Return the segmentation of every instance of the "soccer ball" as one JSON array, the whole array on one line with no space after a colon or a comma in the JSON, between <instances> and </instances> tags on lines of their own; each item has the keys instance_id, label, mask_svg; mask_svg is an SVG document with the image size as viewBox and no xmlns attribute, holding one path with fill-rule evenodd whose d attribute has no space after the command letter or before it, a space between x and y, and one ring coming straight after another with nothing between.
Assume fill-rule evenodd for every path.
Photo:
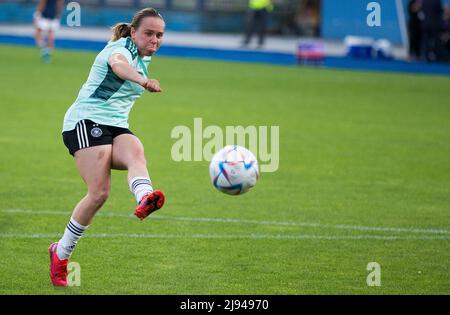
<instances>
[{"instance_id":1,"label":"soccer ball","mask_svg":"<svg viewBox=\"0 0 450 315\"><path fill-rule=\"evenodd\" d=\"M216 153L210 163L209 169L211 182L221 192L231 195L238 195L246 192L255 185L259 175L258 164L256 158L250 151L243 147L234 145L235 146L227 146Z\"/></svg>"}]
</instances>

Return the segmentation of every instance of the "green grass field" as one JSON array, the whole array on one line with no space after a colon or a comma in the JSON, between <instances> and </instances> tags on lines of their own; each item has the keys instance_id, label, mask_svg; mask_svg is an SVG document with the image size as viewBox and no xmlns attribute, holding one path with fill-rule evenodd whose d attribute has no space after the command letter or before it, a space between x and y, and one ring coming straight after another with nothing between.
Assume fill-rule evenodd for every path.
<instances>
[{"instance_id":1,"label":"green grass field","mask_svg":"<svg viewBox=\"0 0 450 315\"><path fill-rule=\"evenodd\" d=\"M85 194L85 187L61 139L62 119L85 80L96 53L57 51L51 64L41 64L37 49L16 46L0 46L1 69L0 198L0 294L450 294L450 77L354 72L156 57L150 67L151 76L159 79L164 92L158 95L147 93L134 105L129 126L145 145L150 172L154 185L166 193L167 203L163 209L142 222L132 215L136 203L127 186L125 172L113 171L112 194L78 244L71 260L81 265L81 287L54 289L49 282L47 246L61 237L74 206ZM177 125L193 126L193 117L201 117L204 125L280 126L280 168L275 172L262 174L255 188L245 195L233 197L217 192L209 181L208 162L173 162L170 152L175 140L170 137L171 131ZM381 267L381 286L369 287L366 282L368 262L378 262Z\"/></svg>"}]
</instances>

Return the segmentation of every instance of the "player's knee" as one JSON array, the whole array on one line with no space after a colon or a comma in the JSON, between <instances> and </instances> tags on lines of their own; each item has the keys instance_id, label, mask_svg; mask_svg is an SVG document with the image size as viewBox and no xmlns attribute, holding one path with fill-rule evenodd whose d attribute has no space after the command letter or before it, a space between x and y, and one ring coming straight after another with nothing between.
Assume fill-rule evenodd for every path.
<instances>
[{"instance_id":1,"label":"player's knee","mask_svg":"<svg viewBox=\"0 0 450 315\"><path fill-rule=\"evenodd\" d=\"M109 196L109 192L107 191L100 191L95 195L93 199L94 199L94 203L98 206L100 206L104 204L108 198Z\"/></svg>"},{"instance_id":2,"label":"player's knee","mask_svg":"<svg viewBox=\"0 0 450 315\"><path fill-rule=\"evenodd\" d=\"M110 191L109 184L107 187L106 185L96 189L90 193L92 202L97 206L99 207L105 203L109 196Z\"/></svg>"}]
</instances>

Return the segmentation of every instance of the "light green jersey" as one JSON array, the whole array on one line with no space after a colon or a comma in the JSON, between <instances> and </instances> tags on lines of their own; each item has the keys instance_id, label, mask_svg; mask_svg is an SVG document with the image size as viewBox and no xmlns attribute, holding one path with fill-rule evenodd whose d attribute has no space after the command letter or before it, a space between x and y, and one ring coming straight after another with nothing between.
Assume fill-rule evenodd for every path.
<instances>
[{"instance_id":1,"label":"light green jersey","mask_svg":"<svg viewBox=\"0 0 450 315\"><path fill-rule=\"evenodd\" d=\"M91 69L87 80L81 89L76 100L67 111L64 118L63 131L73 130L78 121L88 119L100 124L125 128L128 128L128 121L129 113L135 101L145 90L143 87L136 83L119 78L112 70L108 62L109 58L112 54L119 53L123 55L134 69L144 77L148 78L148 66L152 57L139 57L137 48L131 38L127 37L108 43L104 49L98 54Z\"/></svg>"}]
</instances>

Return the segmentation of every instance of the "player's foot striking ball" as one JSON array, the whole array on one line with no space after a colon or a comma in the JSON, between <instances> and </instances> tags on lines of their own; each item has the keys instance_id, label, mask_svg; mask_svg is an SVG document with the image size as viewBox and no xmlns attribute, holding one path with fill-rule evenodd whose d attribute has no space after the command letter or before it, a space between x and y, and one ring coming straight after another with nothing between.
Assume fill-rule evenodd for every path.
<instances>
[{"instance_id":1,"label":"player's foot striking ball","mask_svg":"<svg viewBox=\"0 0 450 315\"><path fill-rule=\"evenodd\" d=\"M162 191L156 190L156 191L149 193L143 197L141 201L135 211L135 215L140 219L143 220L153 212L161 208L162 208L163 205L165 201L165 197Z\"/></svg>"}]
</instances>

